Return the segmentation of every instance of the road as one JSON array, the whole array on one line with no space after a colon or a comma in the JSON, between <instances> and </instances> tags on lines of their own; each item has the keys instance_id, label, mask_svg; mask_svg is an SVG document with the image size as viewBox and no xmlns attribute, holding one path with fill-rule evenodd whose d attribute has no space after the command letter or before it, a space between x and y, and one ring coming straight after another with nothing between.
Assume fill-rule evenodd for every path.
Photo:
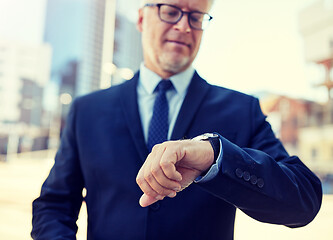
<instances>
[{"instance_id":1,"label":"road","mask_svg":"<svg viewBox=\"0 0 333 240\"><path fill-rule=\"evenodd\" d=\"M15 158L5 163L0 161L0 240L17 240L30 239L31 223L31 202L38 196L42 182L44 181L53 163L53 158L54 152L50 152L37 155L28 155L21 158ZM286 227L260 223L250 218L241 212L237 211L235 231L235 240L279 240L283 239L304 240L331 240L333 237L333 195L324 195L324 199L322 207L316 219L306 227L295 229L290 229ZM82 240L86 239L86 212L84 204L78 221L79 231L76 238Z\"/></svg>"}]
</instances>

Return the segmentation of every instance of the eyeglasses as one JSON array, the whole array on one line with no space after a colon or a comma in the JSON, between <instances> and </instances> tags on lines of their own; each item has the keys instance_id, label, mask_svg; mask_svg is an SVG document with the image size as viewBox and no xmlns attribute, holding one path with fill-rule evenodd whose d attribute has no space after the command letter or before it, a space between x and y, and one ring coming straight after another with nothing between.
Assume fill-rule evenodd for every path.
<instances>
[{"instance_id":1,"label":"eyeglasses","mask_svg":"<svg viewBox=\"0 0 333 240\"><path fill-rule=\"evenodd\" d=\"M190 11L192 12L184 11L177 6L166 4L160 4L148 3L143 6L146 7L158 7L158 12L160 20L167 23L174 24L175 24L181 20L184 14L188 14L188 20L189 26L193 29L199 30L203 30L207 27L209 23L209 22L214 18L207 13L203 13L198 11Z\"/></svg>"}]
</instances>

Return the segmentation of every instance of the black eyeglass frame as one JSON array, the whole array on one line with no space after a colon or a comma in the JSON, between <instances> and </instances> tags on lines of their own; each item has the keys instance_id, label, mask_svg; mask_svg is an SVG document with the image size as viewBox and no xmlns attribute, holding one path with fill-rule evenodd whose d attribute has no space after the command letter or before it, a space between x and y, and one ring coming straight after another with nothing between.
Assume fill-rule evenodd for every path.
<instances>
[{"instance_id":1,"label":"black eyeglass frame","mask_svg":"<svg viewBox=\"0 0 333 240\"><path fill-rule=\"evenodd\" d=\"M207 24L214 18L212 16L207 13L198 11L184 11L180 8L174 5L161 3L147 3L142 7L158 7L158 15L161 21L171 24L175 24L177 23L183 18L184 14L187 14L188 16L188 22L189 26L193 29L199 30L203 30L207 27L204 28L200 27L202 28L194 27L191 23L191 14L197 13L205 15L209 17L207 20L206 18ZM167 6L172 7L176 9L178 9L181 14L177 20L178 21L166 21L166 20L161 18L160 10L161 6Z\"/></svg>"}]
</instances>

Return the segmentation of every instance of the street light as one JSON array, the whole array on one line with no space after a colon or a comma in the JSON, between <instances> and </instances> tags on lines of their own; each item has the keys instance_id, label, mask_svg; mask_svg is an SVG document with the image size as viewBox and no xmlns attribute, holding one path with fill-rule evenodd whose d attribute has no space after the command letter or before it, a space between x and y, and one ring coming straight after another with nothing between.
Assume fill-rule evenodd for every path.
<instances>
[{"instance_id":1,"label":"street light","mask_svg":"<svg viewBox=\"0 0 333 240\"><path fill-rule=\"evenodd\" d=\"M119 68L114 64L111 62L107 62L103 64L103 69L102 67L103 72L107 77L108 81L105 81L101 87L102 88L107 88L111 86L112 85L121 83L123 80L127 80L131 79L134 75L133 71L129 68Z\"/></svg>"},{"instance_id":2,"label":"street light","mask_svg":"<svg viewBox=\"0 0 333 240\"><path fill-rule=\"evenodd\" d=\"M67 105L71 103L72 101L72 96L68 93L63 93L61 94L59 100L60 98L60 103L63 105Z\"/></svg>"},{"instance_id":3,"label":"street light","mask_svg":"<svg viewBox=\"0 0 333 240\"><path fill-rule=\"evenodd\" d=\"M106 62L105 64L104 62L103 68L103 72L109 76L113 75L116 71L117 69L116 65L111 62Z\"/></svg>"},{"instance_id":4,"label":"street light","mask_svg":"<svg viewBox=\"0 0 333 240\"><path fill-rule=\"evenodd\" d=\"M120 70L119 68L120 76L122 79L129 80L134 76L134 74L132 70L128 68L120 68Z\"/></svg>"}]
</instances>

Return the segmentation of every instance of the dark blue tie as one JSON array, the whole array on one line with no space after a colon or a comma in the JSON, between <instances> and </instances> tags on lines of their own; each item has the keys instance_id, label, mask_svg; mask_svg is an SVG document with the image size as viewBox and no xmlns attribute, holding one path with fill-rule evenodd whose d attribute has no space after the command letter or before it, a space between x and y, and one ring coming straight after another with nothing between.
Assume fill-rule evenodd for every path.
<instances>
[{"instance_id":1,"label":"dark blue tie","mask_svg":"<svg viewBox=\"0 0 333 240\"><path fill-rule=\"evenodd\" d=\"M147 145L150 152L155 144L161 143L167 140L168 131L169 127L168 118L169 109L168 102L166 98L166 92L172 88L172 84L170 80L161 80L157 87L156 86L155 92L157 92L157 95L155 99L153 110L153 114L149 125L148 136L148 141Z\"/></svg>"}]
</instances>

